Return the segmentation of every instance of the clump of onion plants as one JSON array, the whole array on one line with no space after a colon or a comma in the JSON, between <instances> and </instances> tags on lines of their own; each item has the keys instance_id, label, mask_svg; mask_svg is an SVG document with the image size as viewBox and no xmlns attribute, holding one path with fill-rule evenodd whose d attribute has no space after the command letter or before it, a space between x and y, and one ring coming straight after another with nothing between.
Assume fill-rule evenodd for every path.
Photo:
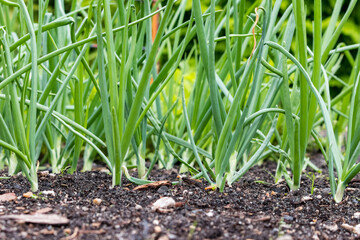
<instances>
[{"instance_id":1,"label":"clump of onion plants","mask_svg":"<svg viewBox=\"0 0 360 240\"><path fill-rule=\"evenodd\" d=\"M111 172L113 185L121 185L122 174L136 184L148 183L154 166L170 168L179 163L181 171L188 172L195 178L204 178L211 188L222 190L243 176L250 168L271 157L277 161L275 182L284 177L291 190L300 188L301 176L306 167L317 168L306 156L309 142L315 142L328 164L331 188L335 201L341 201L346 185L360 170L358 161L360 132L359 123L359 44L347 46L339 42L340 33L358 1L351 0L342 16L343 2L337 1L328 25L323 29L321 0L314 0L314 16L307 17L305 1L259 0L249 6L242 0L223 1L212 0L207 7L200 0L186 1L126 1L92 0L86 3L58 1L39 0L37 9L32 1L1 1L0 10L0 129L0 162L7 167L10 175L22 171L29 180L33 191L37 190L37 170L47 164L56 174L66 169L71 173L77 170L79 159L83 162L83 170L90 170L94 159L102 160ZM346 59L353 66L346 80L337 74ZM330 94L330 81L337 81L342 89L337 95ZM132 176L128 171L136 167L137 177ZM326 129L325 139L318 133ZM306 26L312 22L312 32ZM340 150L344 144L346 149L343 154Z\"/></svg>"}]
</instances>

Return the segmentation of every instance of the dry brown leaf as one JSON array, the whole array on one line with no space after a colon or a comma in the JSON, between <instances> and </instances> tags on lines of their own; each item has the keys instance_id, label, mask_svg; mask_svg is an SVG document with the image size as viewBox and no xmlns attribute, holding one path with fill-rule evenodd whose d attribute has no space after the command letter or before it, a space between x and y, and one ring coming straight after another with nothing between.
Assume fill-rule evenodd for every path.
<instances>
[{"instance_id":1,"label":"dry brown leaf","mask_svg":"<svg viewBox=\"0 0 360 240\"><path fill-rule=\"evenodd\" d=\"M5 201L9 201L16 200L17 198L15 194L16 193L6 193L1 195L0 196L0 202Z\"/></svg>"},{"instance_id":2,"label":"dry brown leaf","mask_svg":"<svg viewBox=\"0 0 360 240\"><path fill-rule=\"evenodd\" d=\"M163 180L165 181L159 181L143 185L138 186L133 189L134 190L142 190L150 188L158 188L165 185L171 185L171 182L167 180Z\"/></svg>"},{"instance_id":3,"label":"dry brown leaf","mask_svg":"<svg viewBox=\"0 0 360 240\"><path fill-rule=\"evenodd\" d=\"M31 215L25 214L21 214L19 215L8 215L0 216L0 219L10 219L19 221L24 222L41 224L58 225L64 225L69 223L69 219L60 215L54 214L35 214Z\"/></svg>"}]
</instances>

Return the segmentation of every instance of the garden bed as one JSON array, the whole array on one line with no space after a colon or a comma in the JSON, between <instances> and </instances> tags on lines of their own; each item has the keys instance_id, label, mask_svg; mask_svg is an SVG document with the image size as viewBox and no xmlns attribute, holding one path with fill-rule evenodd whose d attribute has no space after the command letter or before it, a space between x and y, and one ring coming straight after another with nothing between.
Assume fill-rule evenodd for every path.
<instances>
[{"instance_id":1,"label":"garden bed","mask_svg":"<svg viewBox=\"0 0 360 240\"><path fill-rule=\"evenodd\" d=\"M22 195L31 189L27 180L20 175L0 182L0 195L14 192L18 199L0 202L0 239L164 239L354 239L358 237L355 226L360 223L359 215L360 201L360 184L357 178L350 183L345 193L344 200L337 205L332 198L326 175L316 173L314 192L311 196L311 180L303 175L303 183L299 191L291 192L284 181L275 185L272 175L276 164L270 162L254 167L238 182L231 187L226 187L224 193L206 190L207 184L182 177L181 184L134 190L137 186L124 179L123 187L111 188L111 176L101 170L72 174L39 176L39 190L44 191L49 190L48 195L38 193L27 199ZM5 219L8 214L33 214L37 211L43 214L57 214L67 218L69 223L59 225L30 223L26 220ZM163 180L178 181L176 170L155 170L152 175L152 180ZM163 197L172 197L176 203L174 207L159 210L152 208L152 203ZM94 204L94 199L102 199L99 205Z\"/></svg>"}]
</instances>

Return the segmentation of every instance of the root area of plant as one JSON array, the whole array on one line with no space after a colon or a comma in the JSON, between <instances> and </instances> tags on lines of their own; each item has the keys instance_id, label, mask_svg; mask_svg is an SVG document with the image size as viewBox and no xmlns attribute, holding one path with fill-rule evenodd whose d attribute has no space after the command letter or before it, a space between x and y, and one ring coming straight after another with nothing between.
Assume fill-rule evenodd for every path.
<instances>
[{"instance_id":1,"label":"root area of plant","mask_svg":"<svg viewBox=\"0 0 360 240\"><path fill-rule=\"evenodd\" d=\"M204 182L193 181L184 176L178 185L168 185L168 181L179 181L177 170L154 170L151 179L155 181L164 181L160 184L134 190L137 186L124 179L122 187L111 187L111 176L103 171L80 172L70 175L39 174L39 192L29 194L30 186L25 178L19 176L0 180L0 239L61 239L65 240L78 239L194 239L277 239L281 240L296 239L357 239L360 235L360 184L358 177L350 183L345 193L344 200L340 203L335 203L331 196L327 176L316 173L314 183L313 194L311 194L311 179L303 175L301 189L291 192L284 181L274 185L273 173L276 166L272 163L267 163L254 167L232 187L226 186L223 193L205 189L208 185ZM158 208L153 203L164 198L172 201Z\"/></svg>"}]
</instances>

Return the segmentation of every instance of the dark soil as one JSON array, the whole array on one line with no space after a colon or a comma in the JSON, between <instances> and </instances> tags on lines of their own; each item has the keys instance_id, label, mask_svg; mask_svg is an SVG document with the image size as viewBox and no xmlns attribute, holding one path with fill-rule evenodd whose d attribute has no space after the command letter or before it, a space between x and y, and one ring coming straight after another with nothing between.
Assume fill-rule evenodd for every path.
<instances>
[{"instance_id":1,"label":"dark soil","mask_svg":"<svg viewBox=\"0 0 360 240\"><path fill-rule=\"evenodd\" d=\"M79 172L72 175L49 175L39 178L39 187L40 191L51 190L55 191L55 196L38 194L39 198L26 198L22 195L30 190L30 185L21 175L7 180L0 180L0 194L15 192L17 200L0 202L0 216L12 214L31 214L40 209L45 209L46 214L58 214L66 217L70 220L69 224L57 225L27 223L20 221L0 219L0 239L163 239L329 239L355 239L359 237L349 228L360 223L359 215L360 209L360 184L356 179L350 183L343 202L336 204L332 199L326 175L316 174L314 194L310 194L312 181L304 175L301 190L290 192L285 182L275 185L272 175L276 166L271 162L253 168L237 183L230 187L226 187L224 193L205 190L206 184L183 180L182 184L133 191L136 186L124 180L123 187L111 188L111 176L105 172L97 171L83 173ZM152 209L151 204L162 197L172 197L177 203L175 207L159 212ZM155 170L152 175L152 180L164 180L177 181L177 170ZM94 205L93 200L97 198L102 200L101 205ZM346 230L343 224L349 224Z\"/></svg>"}]
</instances>

